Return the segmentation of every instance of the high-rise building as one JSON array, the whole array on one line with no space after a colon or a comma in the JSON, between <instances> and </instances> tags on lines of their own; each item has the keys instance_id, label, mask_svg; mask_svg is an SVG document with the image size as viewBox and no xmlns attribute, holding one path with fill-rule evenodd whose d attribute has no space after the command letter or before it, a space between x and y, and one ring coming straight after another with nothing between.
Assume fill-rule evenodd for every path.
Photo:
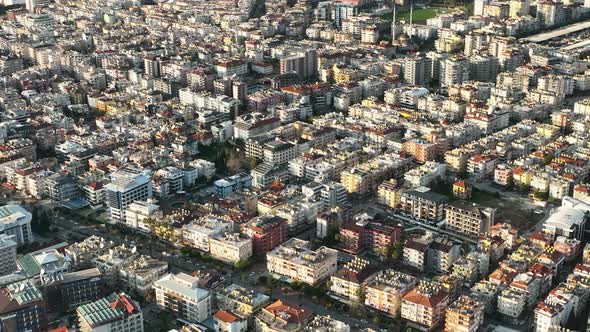
<instances>
[{"instance_id":1,"label":"high-rise building","mask_svg":"<svg viewBox=\"0 0 590 332\"><path fill-rule=\"evenodd\" d=\"M499 59L495 57L487 55L475 55L471 54L469 58L469 66L470 78L475 81L488 82L495 82L499 69Z\"/></svg>"},{"instance_id":2,"label":"high-rise building","mask_svg":"<svg viewBox=\"0 0 590 332\"><path fill-rule=\"evenodd\" d=\"M431 77L431 60L421 56L411 56L405 58L403 64L403 68L404 80L408 83L414 85L424 85Z\"/></svg>"},{"instance_id":3,"label":"high-rise building","mask_svg":"<svg viewBox=\"0 0 590 332\"><path fill-rule=\"evenodd\" d=\"M110 219L112 223L126 223L126 210L129 205L136 201L145 201L152 197L152 188L150 178L141 173L139 170L128 168L121 168L111 175L112 182L106 185L107 205L110 211Z\"/></svg>"},{"instance_id":4,"label":"high-rise building","mask_svg":"<svg viewBox=\"0 0 590 332\"><path fill-rule=\"evenodd\" d=\"M317 71L317 63L318 59L316 50L312 49L300 49L288 53L288 55L280 59L280 74L290 73L294 72L304 77L315 76Z\"/></svg>"},{"instance_id":5,"label":"high-rise building","mask_svg":"<svg viewBox=\"0 0 590 332\"><path fill-rule=\"evenodd\" d=\"M449 86L462 83L469 80L470 70L469 62L466 58L459 56L455 56L441 61L440 76L440 82L441 86Z\"/></svg>"},{"instance_id":6,"label":"high-rise building","mask_svg":"<svg viewBox=\"0 0 590 332\"><path fill-rule=\"evenodd\" d=\"M471 31L465 35L465 39L464 44L465 45L464 52L464 56L470 56L480 50L486 48L490 41L489 35L485 33Z\"/></svg>"},{"instance_id":7,"label":"high-rise building","mask_svg":"<svg viewBox=\"0 0 590 332\"><path fill-rule=\"evenodd\" d=\"M565 19L565 13L562 1L544 0L538 2L537 7L537 17L542 25L547 26L553 26L558 25L564 23Z\"/></svg>"},{"instance_id":8,"label":"high-rise building","mask_svg":"<svg viewBox=\"0 0 590 332\"><path fill-rule=\"evenodd\" d=\"M485 7L488 3L489 5L489 0L475 0L474 3L474 15L479 16L485 15L484 14Z\"/></svg>"},{"instance_id":9,"label":"high-rise building","mask_svg":"<svg viewBox=\"0 0 590 332\"><path fill-rule=\"evenodd\" d=\"M85 332L119 331L134 332L142 332L144 331L142 310L137 302L133 301L130 297L123 293L118 294L114 293L95 302L89 303L78 307L76 311L78 316L80 331Z\"/></svg>"},{"instance_id":10,"label":"high-rise building","mask_svg":"<svg viewBox=\"0 0 590 332\"><path fill-rule=\"evenodd\" d=\"M6 205L1 207L0 208L0 234L10 235L14 236L14 240L18 245L22 245L30 243L33 241L31 226L32 215L20 205Z\"/></svg>"},{"instance_id":11,"label":"high-rise building","mask_svg":"<svg viewBox=\"0 0 590 332\"><path fill-rule=\"evenodd\" d=\"M166 59L164 59L161 57L149 55L144 57L144 68L145 76L149 78L153 78L160 77L162 74L162 64L166 63Z\"/></svg>"},{"instance_id":12,"label":"high-rise building","mask_svg":"<svg viewBox=\"0 0 590 332\"><path fill-rule=\"evenodd\" d=\"M376 25L369 25L371 26L364 27L361 31L361 42L367 44L375 44L378 42L379 38L379 31Z\"/></svg>"},{"instance_id":13,"label":"high-rise building","mask_svg":"<svg viewBox=\"0 0 590 332\"><path fill-rule=\"evenodd\" d=\"M530 0L511 0L510 3L509 16L513 18L517 18L525 16L528 16L530 12Z\"/></svg>"},{"instance_id":14,"label":"high-rise building","mask_svg":"<svg viewBox=\"0 0 590 332\"><path fill-rule=\"evenodd\" d=\"M161 309L171 311L177 318L186 320L195 323L204 321L211 316L211 294L206 290L198 287L198 278L182 273L175 274L169 274L154 283L154 287L156 294L156 300L157 304Z\"/></svg>"},{"instance_id":15,"label":"high-rise building","mask_svg":"<svg viewBox=\"0 0 590 332\"><path fill-rule=\"evenodd\" d=\"M4 234L0 234L0 276L2 275L9 274L13 272L17 269L16 258L17 250L16 252L17 243L13 240L15 236L11 236Z\"/></svg>"},{"instance_id":16,"label":"high-rise building","mask_svg":"<svg viewBox=\"0 0 590 332\"><path fill-rule=\"evenodd\" d=\"M334 2L331 12L331 17L335 25L339 28L342 26L342 21L354 16L357 16L359 12L359 8L357 4L350 2Z\"/></svg>"}]
</instances>

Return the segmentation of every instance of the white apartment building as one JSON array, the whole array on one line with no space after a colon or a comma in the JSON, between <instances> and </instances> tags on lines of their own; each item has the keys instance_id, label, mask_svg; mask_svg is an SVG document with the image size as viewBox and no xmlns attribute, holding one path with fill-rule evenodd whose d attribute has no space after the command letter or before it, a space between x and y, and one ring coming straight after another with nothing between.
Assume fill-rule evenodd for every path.
<instances>
[{"instance_id":1,"label":"white apartment building","mask_svg":"<svg viewBox=\"0 0 590 332\"><path fill-rule=\"evenodd\" d=\"M145 201L152 197L152 190L150 178L142 173L138 170L129 168L121 168L111 175L112 182L106 185L107 205L110 211L110 221L113 223L126 223L126 210L129 205L136 201Z\"/></svg>"},{"instance_id":2,"label":"white apartment building","mask_svg":"<svg viewBox=\"0 0 590 332\"><path fill-rule=\"evenodd\" d=\"M14 236L14 240L19 246L33 242L32 232L30 223L32 218L31 214L20 205L6 205L1 207L0 208L0 234L4 234L10 236Z\"/></svg>"},{"instance_id":3,"label":"white apartment building","mask_svg":"<svg viewBox=\"0 0 590 332\"><path fill-rule=\"evenodd\" d=\"M350 326L340 321L334 319L329 316L316 315L313 319L302 331L305 332L350 332L351 330Z\"/></svg>"},{"instance_id":4,"label":"white apartment building","mask_svg":"<svg viewBox=\"0 0 590 332\"><path fill-rule=\"evenodd\" d=\"M146 201L136 201L130 204L127 208L125 212L126 218L126 224L130 227L148 233L152 231L149 225L145 223L146 219L150 219L157 220L163 218L163 213L160 209L159 205L155 204L153 200L149 199Z\"/></svg>"},{"instance_id":5,"label":"white apartment building","mask_svg":"<svg viewBox=\"0 0 590 332\"><path fill-rule=\"evenodd\" d=\"M133 261L130 265L124 268L119 271L119 280L124 283L131 289L144 296L151 291L154 282L158 280L168 272L168 262L162 261L141 255L138 259Z\"/></svg>"},{"instance_id":6,"label":"white apartment building","mask_svg":"<svg viewBox=\"0 0 590 332\"><path fill-rule=\"evenodd\" d=\"M511 287L509 287L502 291L498 298L498 312L507 316L517 318L520 316L526 307L527 294L524 292Z\"/></svg>"},{"instance_id":7,"label":"white apartment building","mask_svg":"<svg viewBox=\"0 0 590 332\"><path fill-rule=\"evenodd\" d=\"M193 221L193 222L182 227L182 234L183 244L206 252L210 252L210 239L215 236L234 231L234 223L232 220L220 218L213 216L206 216Z\"/></svg>"},{"instance_id":8,"label":"white apartment building","mask_svg":"<svg viewBox=\"0 0 590 332\"><path fill-rule=\"evenodd\" d=\"M310 249L310 242L296 238L292 238L280 246L267 253L267 270L272 274L278 277L285 277L293 281L300 281L311 285L315 285L324 280L337 271L337 259L338 251L323 246L314 251Z\"/></svg>"},{"instance_id":9,"label":"white apartment building","mask_svg":"<svg viewBox=\"0 0 590 332\"><path fill-rule=\"evenodd\" d=\"M136 247L128 247L123 244L122 245L110 248L109 248L107 252L92 259L92 264L96 266L100 271L104 275L108 277L116 277L119 270L127 266L133 262L138 256L137 252Z\"/></svg>"},{"instance_id":10,"label":"white apartment building","mask_svg":"<svg viewBox=\"0 0 590 332\"><path fill-rule=\"evenodd\" d=\"M430 161L427 161L425 164L413 169L409 171L404 174L404 180L412 185L412 187L416 187L427 186L438 177L443 177L445 173L446 167L444 164L442 164Z\"/></svg>"},{"instance_id":11,"label":"white apartment building","mask_svg":"<svg viewBox=\"0 0 590 332\"><path fill-rule=\"evenodd\" d=\"M547 332L556 330L563 326L567 323L579 300L577 296L558 288L551 291L550 293L543 302L539 302L535 308L534 312L535 332Z\"/></svg>"},{"instance_id":12,"label":"white apartment building","mask_svg":"<svg viewBox=\"0 0 590 332\"><path fill-rule=\"evenodd\" d=\"M154 283L154 287L156 294L156 302L159 308L170 311L179 319L186 320L190 322L202 322L211 316L211 297L208 291L197 286L198 282L198 278L182 273L175 274L169 274Z\"/></svg>"},{"instance_id":13,"label":"white apartment building","mask_svg":"<svg viewBox=\"0 0 590 332\"><path fill-rule=\"evenodd\" d=\"M223 235L210 238L210 253L212 257L226 262L233 263L246 260L253 255L253 248L252 239L250 238L241 237L239 233L227 233Z\"/></svg>"}]
</instances>

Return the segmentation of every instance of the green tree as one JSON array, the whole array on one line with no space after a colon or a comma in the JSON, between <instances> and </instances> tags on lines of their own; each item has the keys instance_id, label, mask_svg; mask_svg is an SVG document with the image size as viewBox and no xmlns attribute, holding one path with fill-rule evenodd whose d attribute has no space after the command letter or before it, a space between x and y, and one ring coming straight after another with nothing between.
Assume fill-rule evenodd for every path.
<instances>
[{"instance_id":1,"label":"green tree","mask_svg":"<svg viewBox=\"0 0 590 332\"><path fill-rule=\"evenodd\" d=\"M247 260L240 260L234 263L234 267L239 270L243 270L247 269L250 265L250 261L246 259Z\"/></svg>"},{"instance_id":2,"label":"green tree","mask_svg":"<svg viewBox=\"0 0 590 332\"><path fill-rule=\"evenodd\" d=\"M394 246L393 244L392 258L396 260L398 260L402 259L403 255L403 244L401 240L396 242L395 242Z\"/></svg>"}]
</instances>

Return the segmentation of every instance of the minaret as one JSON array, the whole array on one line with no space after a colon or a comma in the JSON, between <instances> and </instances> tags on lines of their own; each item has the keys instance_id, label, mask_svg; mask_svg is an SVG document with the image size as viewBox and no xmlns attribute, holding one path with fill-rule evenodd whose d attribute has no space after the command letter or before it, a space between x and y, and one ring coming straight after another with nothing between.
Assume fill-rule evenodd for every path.
<instances>
[{"instance_id":1,"label":"minaret","mask_svg":"<svg viewBox=\"0 0 590 332\"><path fill-rule=\"evenodd\" d=\"M396 0L392 0L393 2L393 13L392 30L392 45L393 45L395 41L396 27Z\"/></svg>"},{"instance_id":2,"label":"minaret","mask_svg":"<svg viewBox=\"0 0 590 332\"><path fill-rule=\"evenodd\" d=\"M409 33L410 40L412 39L413 31L412 25L413 21L413 0L411 0L410 16Z\"/></svg>"}]
</instances>

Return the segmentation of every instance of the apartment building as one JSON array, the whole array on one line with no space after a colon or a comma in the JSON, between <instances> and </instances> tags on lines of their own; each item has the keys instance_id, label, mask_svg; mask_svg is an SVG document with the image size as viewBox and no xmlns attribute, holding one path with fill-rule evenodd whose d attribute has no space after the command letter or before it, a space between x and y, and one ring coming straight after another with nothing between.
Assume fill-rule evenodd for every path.
<instances>
[{"instance_id":1,"label":"apartment building","mask_svg":"<svg viewBox=\"0 0 590 332\"><path fill-rule=\"evenodd\" d=\"M79 306L96 301L103 297L106 289L104 279L97 267L84 270L62 274L61 277L56 278L44 285L43 294L53 294L47 298L47 306L50 311L62 313L75 310Z\"/></svg>"},{"instance_id":2,"label":"apartment building","mask_svg":"<svg viewBox=\"0 0 590 332\"><path fill-rule=\"evenodd\" d=\"M285 219L275 216L260 216L254 218L247 223L241 226L241 231L252 239L253 253L255 255L264 255L269 251L284 243L286 239L287 232Z\"/></svg>"},{"instance_id":3,"label":"apartment building","mask_svg":"<svg viewBox=\"0 0 590 332\"><path fill-rule=\"evenodd\" d=\"M404 191L401 197L400 207L405 213L421 220L436 222L441 221L444 217L444 211L448 198L445 196L430 191L430 189L425 187L421 187L413 190Z\"/></svg>"},{"instance_id":4,"label":"apartment building","mask_svg":"<svg viewBox=\"0 0 590 332\"><path fill-rule=\"evenodd\" d=\"M386 181L379 185L377 189L377 199L378 203L391 208L397 208L401 202L401 195L403 191L400 187L398 187L396 179L391 179L388 181Z\"/></svg>"},{"instance_id":5,"label":"apartment building","mask_svg":"<svg viewBox=\"0 0 590 332\"><path fill-rule=\"evenodd\" d=\"M477 332L484 322L484 313L483 306L478 302L466 295L463 295L453 302L446 310L445 327L443 332Z\"/></svg>"},{"instance_id":6,"label":"apartment building","mask_svg":"<svg viewBox=\"0 0 590 332\"><path fill-rule=\"evenodd\" d=\"M420 271L424 271L427 260L428 251L429 247L432 242L431 238L424 237L422 238L418 238L408 239L404 245L403 254L403 264L414 268Z\"/></svg>"},{"instance_id":7,"label":"apartment building","mask_svg":"<svg viewBox=\"0 0 590 332\"><path fill-rule=\"evenodd\" d=\"M92 260L105 253L111 248L115 246L114 242L106 240L104 238L94 235L92 235L83 241L72 244L64 250L65 254L69 257L71 264L74 269L78 269L91 266L92 264Z\"/></svg>"},{"instance_id":8,"label":"apartment building","mask_svg":"<svg viewBox=\"0 0 590 332\"><path fill-rule=\"evenodd\" d=\"M143 332L144 330L142 311L138 303L134 301L127 295L123 293L118 294L114 293L113 294L94 302L83 305L77 308L76 311L81 332L119 331L138 332Z\"/></svg>"},{"instance_id":9,"label":"apartment building","mask_svg":"<svg viewBox=\"0 0 590 332\"><path fill-rule=\"evenodd\" d=\"M446 226L447 230L475 239L479 238L480 234L487 233L494 221L495 213L495 209L484 207L476 204L463 201L456 201L448 204L445 210L446 216Z\"/></svg>"},{"instance_id":10,"label":"apartment building","mask_svg":"<svg viewBox=\"0 0 590 332\"><path fill-rule=\"evenodd\" d=\"M138 230L143 232L148 233L152 231L150 226L145 221L149 219L154 220L158 220L163 217L163 213L158 205L153 202L155 200L149 199L146 201L136 201L130 204L125 211L126 219L125 221L127 226Z\"/></svg>"},{"instance_id":11,"label":"apartment building","mask_svg":"<svg viewBox=\"0 0 590 332\"><path fill-rule=\"evenodd\" d=\"M334 275L330 277L331 286L330 287L330 296L340 301L347 303L356 303L361 300L361 295L364 290L364 285L372 280L373 273L377 271L376 267L371 266L369 261L359 257L355 257Z\"/></svg>"},{"instance_id":12,"label":"apartment building","mask_svg":"<svg viewBox=\"0 0 590 332\"><path fill-rule=\"evenodd\" d=\"M228 218L224 218L211 215L208 215L195 220L188 224L183 226L181 231L183 244L200 250L206 252L210 252L210 239L215 236L221 235L230 232L234 232L234 222Z\"/></svg>"},{"instance_id":13,"label":"apartment building","mask_svg":"<svg viewBox=\"0 0 590 332\"><path fill-rule=\"evenodd\" d=\"M172 312L175 317L191 322L202 322L211 316L211 296L209 291L198 287L198 278L182 273L175 274L169 274L154 283L154 287L156 294L156 302L159 308Z\"/></svg>"},{"instance_id":14,"label":"apartment building","mask_svg":"<svg viewBox=\"0 0 590 332\"><path fill-rule=\"evenodd\" d=\"M150 178L137 169L125 168L121 168L111 175L111 182L106 187L107 206L110 212L110 221L113 223L126 223L126 210L130 204L136 201L145 201L152 197L152 190Z\"/></svg>"},{"instance_id":15,"label":"apartment building","mask_svg":"<svg viewBox=\"0 0 590 332\"><path fill-rule=\"evenodd\" d=\"M417 280L414 276L397 271L393 269L387 269L378 272L366 283L365 290L365 305L380 311L394 317L399 316L403 296L416 286Z\"/></svg>"},{"instance_id":16,"label":"apartment building","mask_svg":"<svg viewBox=\"0 0 590 332\"><path fill-rule=\"evenodd\" d=\"M310 249L310 242L294 238L292 238L280 246L267 253L267 270L272 274L278 277L283 277L293 281L300 281L311 285L315 285L324 280L337 271L337 259L338 251L325 247L321 247L314 251Z\"/></svg>"},{"instance_id":17,"label":"apartment building","mask_svg":"<svg viewBox=\"0 0 590 332\"><path fill-rule=\"evenodd\" d=\"M214 182L214 186L215 192L219 197L224 198L230 195L235 192L240 192L244 190L252 187L252 176L247 173L241 173L222 179L218 180Z\"/></svg>"},{"instance_id":18,"label":"apartment building","mask_svg":"<svg viewBox=\"0 0 590 332\"><path fill-rule=\"evenodd\" d=\"M133 290L142 296L144 296L152 290L153 283L158 280L168 272L168 263L142 255L138 259L134 260L130 265L119 270L119 279L122 283L126 284L128 288Z\"/></svg>"},{"instance_id":19,"label":"apartment building","mask_svg":"<svg viewBox=\"0 0 590 332\"><path fill-rule=\"evenodd\" d=\"M579 297L572 293L563 289L556 288L546 297L544 301L540 301L536 306L534 310L534 317L535 331L544 332L548 332L560 329L566 324L572 315L579 299Z\"/></svg>"},{"instance_id":20,"label":"apartment building","mask_svg":"<svg viewBox=\"0 0 590 332\"><path fill-rule=\"evenodd\" d=\"M459 245L448 239L442 238L435 238L428 248L427 257L427 269L434 272L446 274L451 272L453 264L460 256L460 252L461 250Z\"/></svg>"},{"instance_id":21,"label":"apartment building","mask_svg":"<svg viewBox=\"0 0 590 332\"><path fill-rule=\"evenodd\" d=\"M351 332L351 327L345 323L334 319L329 316L315 315L311 321L303 330L303 332Z\"/></svg>"},{"instance_id":22,"label":"apartment building","mask_svg":"<svg viewBox=\"0 0 590 332\"><path fill-rule=\"evenodd\" d=\"M266 305L270 302L270 297L264 294L259 293L254 290L234 284L227 286L216 291L215 293L217 306L221 309L231 311L243 317L248 317Z\"/></svg>"},{"instance_id":23,"label":"apartment building","mask_svg":"<svg viewBox=\"0 0 590 332\"><path fill-rule=\"evenodd\" d=\"M19 246L33 242L31 226L32 215L20 205L5 205L0 208L0 234L11 236L14 236L14 240Z\"/></svg>"},{"instance_id":24,"label":"apartment building","mask_svg":"<svg viewBox=\"0 0 590 332\"><path fill-rule=\"evenodd\" d=\"M483 179L488 177L494 175L495 170L498 158L494 155L482 154L478 154L468 159L467 164L467 173L479 179Z\"/></svg>"},{"instance_id":25,"label":"apartment building","mask_svg":"<svg viewBox=\"0 0 590 332\"><path fill-rule=\"evenodd\" d=\"M498 305L497 309L499 313L510 317L517 318L522 314L526 307L526 302L527 296L525 292L521 290L509 287L502 291L498 297Z\"/></svg>"},{"instance_id":26,"label":"apartment building","mask_svg":"<svg viewBox=\"0 0 590 332\"><path fill-rule=\"evenodd\" d=\"M408 321L408 325L423 330L429 331L433 330L444 321L445 315L445 311L449 303L449 295L438 287L428 282L421 282L420 284L403 296L401 308L401 317Z\"/></svg>"},{"instance_id":27,"label":"apartment building","mask_svg":"<svg viewBox=\"0 0 590 332\"><path fill-rule=\"evenodd\" d=\"M0 234L0 276L12 273L17 270L17 243L13 240L15 236L11 236L4 234Z\"/></svg>"},{"instance_id":28,"label":"apartment building","mask_svg":"<svg viewBox=\"0 0 590 332\"><path fill-rule=\"evenodd\" d=\"M244 261L251 257L253 253L253 249L252 238L244 237L239 233L227 233L222 235L218 235L210 238L210 253L212 257L230 263L235 263L240 261Z\"/></svg>"},{"instance_id":29,"label":"apartment building","mask_svg":"<svg viewBox=\"0 0 590 332\"><path fill-rule=\"evenodd\" d=\"M45 331L48 326L48 322L46 304L42 294L38 288L30 281L23 281L14 283L2 288L0 292L0 325L11 331Z\"/></svg>"},{"instance_id":30,"label":"apartment building","mask_svg":"<svg viewBox=\"0 0 590 332\"><path fill-rule=\"evenodd\" d=\"M339 231L342 238L341 245L341 250L351 253L356 254L365 249L369 249L378 254L383 255L401 238L401 225L387 225L378 222L366 214L357 215L354 219L343 224Z\"/></svg>"}]
</instances>

